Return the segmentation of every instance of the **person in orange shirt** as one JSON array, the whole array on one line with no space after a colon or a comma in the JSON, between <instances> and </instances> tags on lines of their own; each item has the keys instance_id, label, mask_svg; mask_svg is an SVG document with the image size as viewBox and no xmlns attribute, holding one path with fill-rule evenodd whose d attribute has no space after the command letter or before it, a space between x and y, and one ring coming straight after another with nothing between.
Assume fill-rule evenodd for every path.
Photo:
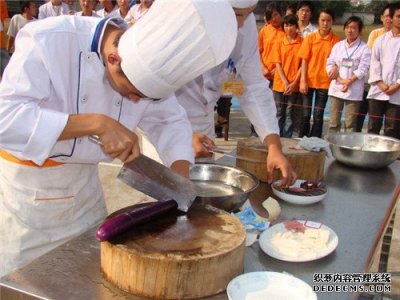
<instances>
[{"instance_id":1,"label":"person in orange shirt","mask_svg":"<svg viewBox=\"0 0 400 300\"><path fill-rule=\"evenodd\" d=\"M271 62L272 49L274 48L274 44L281 40L285 36L284 32L282 28L282 16L280 11L277 7L275 3L270 3L266 6L265 13L265 19L266 23L264 27L260 30L259 35L259 50L261 58L263 69L263 73L265 77L271 82L270 87L272 87L272 82L274 78L275 68L275 64Z\"/></svg>"},{"instance_id":2,"label":"person in orange shirt","mask_svg":"<svg viewBox=\"0 0 400 300\"><path fill-rule=\"evenodd\" d=\"M293 133L293 119L294 115L293 104L295 104L299 96L299 87L300 75L301 59L297 57L297 53L300 48L303 39L297 34L298 28L297 18L294 14L283 17L283 22L285 35L281 41L275 45L272 55L272 62L276 64L276 70L273 83L273 93L277 109L277 117L280 130L280 136L283 137L291 138Z\"/></svg>"},{"instance_id":3,"label":"person in orange shirt","mask_svg":"<svg viewBox=\"0 0 400 300\"><path fill-rule=\"evenodd\" d=\"M326 72L326 61L330 54L332 48L341 38L332 32L332 27L334 16L332 12L326 8L320 11L318 20L319 30L310 34L304 39L297 56L302 59L300 86L300 91L302 99L303 111L301 127L299 137L308 136L322 137L324 111L328 98L328 89L331 80L336 78L338 74L338 68L332 68L328 75ZM313 113L313 125L310 131L310 123L312 108L314 108ZM315 95L315 101L313 107L313 98Z\"/></svg>"},{"instance_id":4,"label":"person in orange shirt","mask_svg":"<svg viewBox=\"0 0 400 300\"><path fill-rule=\"evenodd\" d=\"M0 0L0 28L1 26L0 35L0 81L3 74L3 72L10 58L9 54L7 50L7 40L4 27L5 25L5 20L9 18L6 4L4 0Z\"/></svg>"},{"instance_id":5,"label":"person in orange shirt","mask_svg":"<svg viewBox=\"0 0 400 300\"><path fill-rule=\"evenodd\" d=\"M269 86L272 89L275 70L275 64L271 62L272 49L274 48L274 44L279 41L284 37L284 32L282 28L282 15L275 3L269 3L266 7L264 16L265 24L259 33L259 38L258 40L260 56L262 64L262 71L265 78L269 80L270 83ZM251 125L251 136L257 136L253 125Z\"/></svg>"}]
</instances>

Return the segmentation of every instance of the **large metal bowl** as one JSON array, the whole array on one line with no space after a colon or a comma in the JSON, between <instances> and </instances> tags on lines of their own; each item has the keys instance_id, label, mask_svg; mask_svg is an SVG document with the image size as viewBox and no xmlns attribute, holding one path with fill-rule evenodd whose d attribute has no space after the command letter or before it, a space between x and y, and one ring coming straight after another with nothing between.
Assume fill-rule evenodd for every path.
<instances>
[{"instance_id":1,"label":"large metal bowl","mask_svg":"<svg viewBox=\"0 0 400 300\"><path fill-rule=\"evenodd\" d=\"M336 133L327 137L327 139L330 144L330 148L335 159L344 164L357 167L366 168L381 168L387 166L400 157L400 140L386 136L362 133Z\"/></svg>"},{"instance_id":2,"label":"large metal bowl","mask_svg":"<svg viewBox=\"0 0 400 300\"><path fill-rule=\"evenodd\" d=\"M249 193L257 187L259 183L258 179L254 176L238 168L209 163L197 163L190 168L190 180L195 183L197 187L197 194L198 196L195 201L197 203L208 204L229 212L237 210L241 207L248 197Z\"/></svg>"}]
</instances>

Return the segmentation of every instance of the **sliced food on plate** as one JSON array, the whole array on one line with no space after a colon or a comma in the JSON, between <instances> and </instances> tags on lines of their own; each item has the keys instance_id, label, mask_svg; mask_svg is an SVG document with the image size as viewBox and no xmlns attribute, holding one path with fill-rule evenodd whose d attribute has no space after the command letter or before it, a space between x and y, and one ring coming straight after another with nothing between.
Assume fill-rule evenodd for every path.
<instances>
[{"instance_id":1,"label":"sliced food on plate","mask_svg":"<svg viewBox=\"0 0 400 300\"><path fill-rule=\"evenodd\" d=\"M293 204L302 205L306 205L318 202L325 198L327 194L327 189L325 183L322 181L310 181L298 179L292 186L286 186L282 185L280 180L274 182L271 186L274 193L276 195L281 199L285 201Z\"/></svg>"},{"instance_id":2,"label":"sliced food on plate","mask_svg":"<svg viewBox=\"0 0 400 300\"><path fill-rule=\"evenodd\" d=\"M335 232L328 227L320 223L302 220L293 220L280 223L275 225L266 230L260 237L260 246L265 253L275 258L286 261L300 262L316 260L326 256L335 250L338 244L338 238Z\"/></svg>"}]
</instances>

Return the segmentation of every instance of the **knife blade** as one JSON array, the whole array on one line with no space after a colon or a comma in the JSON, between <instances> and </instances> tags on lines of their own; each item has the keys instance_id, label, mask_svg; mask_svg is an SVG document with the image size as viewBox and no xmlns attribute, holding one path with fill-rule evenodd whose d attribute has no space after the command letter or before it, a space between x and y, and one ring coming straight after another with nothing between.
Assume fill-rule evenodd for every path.
<instances>
[{"instance_id":1,"label":"knife blade","mask_svg":"<svg viewBox=\"0 0 400 300\"><path fill-rule=\"evenodd\" d=\"M258 160L254 159L239 155L234 154L223 150L218 148L213 148L208 150L209 152L222 154L230 157L234 158L251 162L258 163L266 163L266 161L260 160Z\"/></svg>"},{"instance_id":2,"label":"knife blade","mask_svg":"<svg viewBox=\"0 0 400 300\"><path fill-rule=\"evenodd\" d=\"M197 196L196 186L193 182L154 160L142 154L139 155L139 156L129 163L125 163L118 174L117 178L128 185L160 201L164 201L172 199L178 203L178 209L182 211L187 212Z\"/></svg>"},{"instance_id":3,"label":"knife blade","mask_svg":"<svg viewBox=\"0 0 400 300\"><path fill-rule=\"evenodd\" d=\"M140 155L130 163L125 163L118 174L117 178L126 184L159 201L175 200L178 205L178 209L182 211L187 212L197 196L196 186L188 179L178 174L165 166L150 158L140 153ZM99 136L95 135L92 135L88 137L90 141L102 146Z\"/></svg>"}]
</instances>

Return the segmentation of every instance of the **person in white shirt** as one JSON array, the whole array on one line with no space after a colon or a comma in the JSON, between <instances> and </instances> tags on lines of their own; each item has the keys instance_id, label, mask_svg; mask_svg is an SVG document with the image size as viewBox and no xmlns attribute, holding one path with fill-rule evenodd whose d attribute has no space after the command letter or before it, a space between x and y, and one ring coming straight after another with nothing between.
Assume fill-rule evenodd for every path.
<instances>
[{"instance_id":1,"label":"person in white shirt","mask_svg":"<svg viewBox=\"0 0 400 300\"><path fill-rule=\"evenodd\" d=\"M83 16L100 17L94 10L97 4L97 0L79 0L80 8L81 6L81 11L74 14L77 16Z\"/></svg>"},{"instance_id":2,"label":"person in white shirt","mask_svg":"<svg viewBox=\"0 0 400 300\"><path fill-rule=\"evenodd\" d=\"M344 105L346 110L345 117L345 131L350 132L356 132L357 126L357 116L364 92L364 79L368 73L371 56L371 52L367 44L359 38L363 28L363 23L360 17L352 16L345 21L344 30L346 38L334 45L330 54L327 60L326 69L328 74L333 74L331 78L332 80L329 87L328 94L330 97L330 104L329 133L335 133L341 131L341 118Z\"/></svg>"},{"instance_id":3,"label":"person in white shirt","mask_svg":"<svg viewBox=\"0 0 400 300\"><path fill-rule=\"evenodd\" d=\"M383 27L376 29L371 31L368 37L367 44L370 49L372 49L374 43L377 37L391 30L392 21L390 17L390 8L391 4L389 2L384 8L381 15L380 19L383 25ZM370 86L368 84L368 76L365 77L364 94L363 100L360 104L360 107L357 119L357 132L362 132L364 125L364 121L368 113L368 101L367 97Z\"/></svg>"},{"instance_id":4,"label":"person in white shirt","mask_svg":"<svg viewBox=\"0 0 400 300\"><path fill-rule=\"evenodd\" d=\"M205 73L184 86L175 93L180 104L185 108L194 132L193 145L197 157L211 157L209 150L214 144L211 140L215 138L214 125L214 107L222 92L223 81L227 81L234 69L236 69L236 77L232 80L236 81L236 85L242 85L243 93L237 97L243 110L247 117L253 124L261 141L268 147L268 156L266 164L266 170L269 174L268 179L272 183L274 169L278 169L282 172L283 184L291 185L296 178L296 174L282 152L279 134L279 129L276 117L276 108L271 91L268 87L268 82L261 73L261 68L258 49L258 33L253 12L257 5L258 0L229 0L236 15L238 26L238 34L235 47L230 56L229 60ZM144 153L150 153L155 156L154 152L144 139Z\"/></svg>"},{"instance_id":5,"label":"person in white shirt","mask_svg":"<svg viewBox=\"0 0 400 300\"><path fill-rule=\"evenodd\" d=\"M20 29L30 22L34 21L36 20L35 16L37 15L37 9L36 5L34 1L20 1L21 10L21 14L17 14L12 17L9 24L7 35L8 35L7 50L10 54L13 50L14 46L14 41L17 34Z\"/></svg>"},{"instance_id":6,"label":"person in white shirt","mask_svg":"<svg viewBox=\"0 0 400 300\"><path fill-rule=\"evenodd\" d=\"M144 19L128 29L122 18L99 18L62 16L31 23L20 31L16 39L16 51L7 66L0 87L0 277L98 224L106 215L105 203L98 174L98 162L116 159L129 163L139 155L139 147L134 130L139 127L146 132L161 154L164 163L183 176L188 176L190 163L194 161L190 125L183 110L172 93L182 85L225 60L234 47L232 40L236 39L235 16L228 2L221 0L157 0L152 9L153 17ZM100 138L101 146L92 142L88 137L94 135ZM199 60L180 54L189 52ZM150 36L145 29L152 29ZM193 34L199 39L193 41ZM59 55L65 52L62 60Z\"/></svg>"},{"instance_id":7,"label":"person in white shirt","mask_svg":"<svg viewBox=\"0 0 400 300\"><path fill-rule=\"evenodd\" d=\"M378 37L375 41L372 50L372 56L371 60L369 82L371 86L367 96L369 100L369 107L368 112L369 116L368 127L368 133L379 134L384 120L384 135L400 139L400 2L391 3L390 10L390 16L392 20L392 29L386 33Z\"/></svg>"},{"instance_id":8,"label":"person in white shirt","mask_svg":"<svg viewBox=\"0 0 400 300\"><path fill-rule=\"evenodd\" d=\"M118 8L117 12L116 10L116 15L120 16L122 18L128 23L132 20L132 15L130 14L129 13L130 8L129 7L130 1L128 0L117 0Z\"/></svg>"},{"instance_id":9,"label":"person in white shirt","mask_svg":"<svg viewBox=\"0 0 400 300\"><path fill-rule=\"evenodd\" d=\"M318 28L314 25L311 22L311 18L313 11L313 6L311 2L309 1L300 1L297 6L297 9L296 14L298 18L299 30L299 34L303 39L309 34L316 31Z\"/></svg>"},{"instance_id":10,"label":"person in white shirt","mask_svg":"<svg viewBox=\"0 0 400 300\"><path fill-rule=\"evenodd\" d=\"M110 17L116 15L116 12L118 9L117 1L115 0L100 0L99 2L102 7L103 5L103 8L99 10L96 11L96 14L103 18L106 17Z\"/></svg>"},{"instance_id":11,"label":"person in white shirt","mask_svg":"<svg viewBox=\"0 0 400 300\"><path fill-rule=\"evenodd\" d=\"M38 19L42 19L53 16L66 15L68 15L70 12L69 6L61 0L51 0L46 3L40 6L39 9Z\"/></svg>"},{"instance_id":12,"label":"person in white shirt","mask_svg":"<svg viewBox=\"0 0 400 300\"><path fill-rule=\"evenodd\" d=\"M129 13L131 16L130 24L132 25L136 23L141 17L145 15L151 6L153 4L154 0L143 0L139 3L134 5L130 8Z\"/></svg>"}]
</instances>

